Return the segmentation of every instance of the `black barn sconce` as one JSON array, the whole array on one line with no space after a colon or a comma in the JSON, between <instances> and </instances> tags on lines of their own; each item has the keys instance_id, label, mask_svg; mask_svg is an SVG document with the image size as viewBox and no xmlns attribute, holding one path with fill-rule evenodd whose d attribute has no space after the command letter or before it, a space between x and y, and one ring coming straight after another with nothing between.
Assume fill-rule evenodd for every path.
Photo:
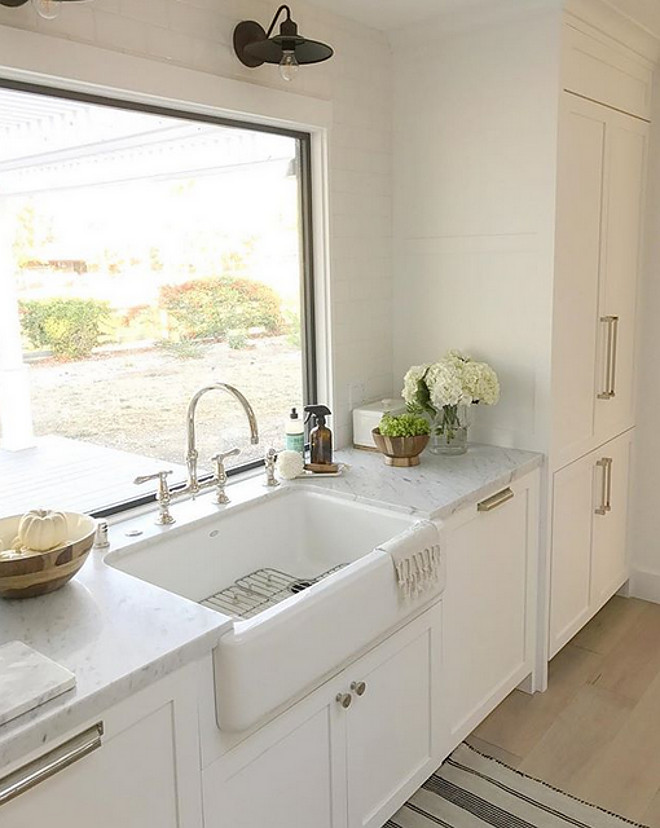
<instances>
[{"instance_id":1,"label":"black barn sconce","mask_svg":"<svg viewBox=\"0 0 660 828\"><path fill-rule=\"evenodd\" d=\"M266 63L279 65L280 74L284 80L291 81L297 73L300 65L323 62L333 56L333 49L327 44L306 38L299 34L297 25L291 18L290 8L286 5L280 5L267 31L256 21L243 21L236 26L233 37L234 49L239 60L246 66L254 68ZM280 25L279 34L272 35L278 20L284 11L286 15Z\"/></svg>"}]
</instances>

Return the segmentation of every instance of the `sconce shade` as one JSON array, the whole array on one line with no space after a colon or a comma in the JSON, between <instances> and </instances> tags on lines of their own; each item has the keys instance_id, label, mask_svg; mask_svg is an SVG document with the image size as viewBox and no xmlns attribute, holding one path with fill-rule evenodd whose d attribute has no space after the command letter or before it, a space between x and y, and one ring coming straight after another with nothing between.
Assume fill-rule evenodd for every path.
<instances>
[{"instance_id":1,"label":"sconce shade","mask_svg":"<svg viewBox=\"0 0 660 828\"><path fill-rule=\"evenodd\" d=\"M334 53L333 48L324 43L306 38L299 34L297 25L290 17L290 9L286 6L280 6L267 32L257 21L243 21L236 26L233 39L235 52L244 65L254 68L264 63L280 64L285 53L293 53L298 64L312 64L328 60ZM283 9L288 17L281 23L279 35L271 36L276 22Z\"/></svg>"}]
</instances>

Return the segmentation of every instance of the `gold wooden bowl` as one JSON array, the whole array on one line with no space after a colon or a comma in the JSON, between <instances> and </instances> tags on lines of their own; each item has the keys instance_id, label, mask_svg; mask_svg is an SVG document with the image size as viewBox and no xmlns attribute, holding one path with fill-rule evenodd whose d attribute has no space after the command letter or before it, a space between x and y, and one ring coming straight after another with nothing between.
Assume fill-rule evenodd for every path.
<instances>
[{"instance_id":1,"label":"gold wooden bowl","mask_svg":"<svg viewBox=\"0 0 660 828\"><path fill-rule=\"evenodd\" d=\"M384 456L385 464L396 467L410 467L419 465L420 461L419 456L426 447L431 435L420 435L412 437L387 437L382 435L378 428L372 430L372 435L378 449Z\"/></svg>"},{"instance_id":2,"label":"gold wooden bowl","mask_svg":"<svg viewBox=\"0 0 660 828\"><path fill-rule=\"evenodd\" d=\"M45 594L57 590L69 581L83 565L93 545L96 528L96 522L88 516L69 512L65 512L68 530L68 540L57 548L47 551L5 560L0 559L0 597L9 598L27 598ZM2 549L8 549L18 534L18 528L22 515L0 519L0 543Z\"/></svg>"}]
</instances>

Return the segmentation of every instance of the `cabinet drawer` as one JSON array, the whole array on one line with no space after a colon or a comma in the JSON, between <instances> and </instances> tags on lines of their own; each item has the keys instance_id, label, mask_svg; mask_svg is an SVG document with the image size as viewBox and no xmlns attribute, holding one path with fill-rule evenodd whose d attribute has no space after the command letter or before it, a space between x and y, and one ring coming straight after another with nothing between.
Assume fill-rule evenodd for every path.
<instances>
[{"instance_id":1,"label":"cabinet drawer","mask_svg":"<svg viewBox=\"0 0 660 828\"><path fill-rule=\"evenodd\" d=\"M178 828L173 722L169 706L164 706L115 736L103 741L100 747L37 785L27 792L0 806L0 824L5 828L32 828L46 822L50 828L69 828L80 825L92 825L96 828L143 828L147 825L157 825L161 828Z\"/></svg>"}]
</instances>

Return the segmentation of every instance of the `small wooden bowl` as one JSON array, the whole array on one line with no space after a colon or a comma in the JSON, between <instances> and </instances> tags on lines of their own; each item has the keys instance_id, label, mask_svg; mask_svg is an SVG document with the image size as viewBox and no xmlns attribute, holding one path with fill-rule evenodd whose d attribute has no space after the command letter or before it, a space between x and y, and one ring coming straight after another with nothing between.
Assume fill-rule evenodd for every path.
<instances>
[{"instance_id":1,"label":"small wooden bowl","mask_svg":"<svg viewBox=\"0 0 660 828\"><path fill-rule=\"evenodd\" d=\"M378 449L384 456L386 464L395 467L410 467L419 465L420 461L419 456L426 447L431 435L420 435L412 437L386 437L381 434L378 428L372 430L372 435Z\"/></svg>"},{"instance_id":2,"label":"small wooden bowl","mask_svg":"<svg viewBox=\"0 0 660 828\"><path fill-rule=\"evenodd\" d=\"M54 549L24 557L5 560L0 560L0 598L26 598L38 596L57 590L69 581L83 565L93 545L96 528L96 522L88 516L70 512L66 512L69 539L66 543ZM22 515L0 519L0 540L3 549L8 549L18 533L18 528Z\"/></svg>"}]
</instances>

